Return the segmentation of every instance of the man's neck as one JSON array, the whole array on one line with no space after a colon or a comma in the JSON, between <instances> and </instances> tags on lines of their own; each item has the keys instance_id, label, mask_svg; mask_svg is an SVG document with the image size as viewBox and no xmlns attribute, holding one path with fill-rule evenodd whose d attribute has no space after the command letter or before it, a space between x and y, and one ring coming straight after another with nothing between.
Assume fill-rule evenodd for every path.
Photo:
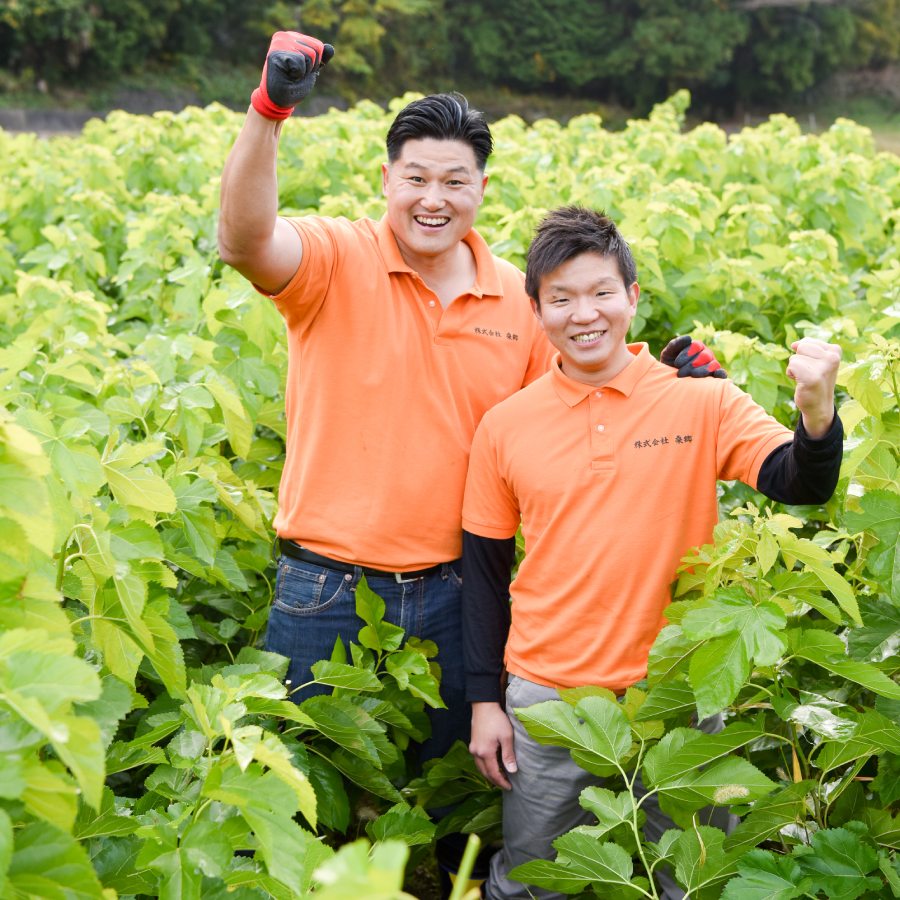
<instances>
[{"instance_id":1,"label":"man's neck","mask_svg":"<svg viewBox=\"0 0 900 900\"><path fill-rule=\"evenodd\" d=\"M408 252L404 247L398 245L404 261L415 270L429 288L436 294L445 309L454 299L474 286L477 270L474 254L469 245L461 241L454 247L442 254L435 256L424 256Z\"/></svg>"}]
</instances>

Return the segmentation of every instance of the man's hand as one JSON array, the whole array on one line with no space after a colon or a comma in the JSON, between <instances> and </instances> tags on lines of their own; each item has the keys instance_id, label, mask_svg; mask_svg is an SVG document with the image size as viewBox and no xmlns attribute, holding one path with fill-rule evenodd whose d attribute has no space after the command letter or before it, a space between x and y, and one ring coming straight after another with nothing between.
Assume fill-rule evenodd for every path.
<instances>
[{"instance_id":1,"label":"man's hand","mask_svg":"<svg viewBox=\"0 0 900 900\"><path fill-rule=\"evenodd\" d=\"M726 378L727 374L713 354L702 342L693 340L689 335L683 335L672 339L663 350L660 356L660 361L667 365L674 367L678 370L678 377L702 377L709 376L721 378Z\"/></svg>"},{"instance_id":2,"label":"man's hand","mask_svg":"<svg viewBox=\"0 0 900 900\"><path fill-rule=\"evenodd\" d=\"M494 784L506 790L512 788L505 774L517 772L514 748L514 739L512 725L498 702L477 702L472 704L472 719L471 738L469 749L480 772Z\"/></svg>"},{"instance_id":3,"label":"man's hand","mask_svg":"<svg viewBox=\"0 0 900 900\"><path fill-rule=\"evenodd\" d=\"M786 373L796 384L794 400L802 415L804 428L810 437L816 439L823 437L831 426L834 416L834 391L842 352L840 347L814 338L803 338L790 346L794 352L787 365Z\"/></svg>"},{"instance_id":4,"label":"man's hand","mask_svg":"<svg viewBox=\"0 0 900 900\"><path fill-rule=\"evenodd\" d=\"M259 87L252 94L251 103L255 110L267 119L280 120L290 117L295 106L309 94L315 84L320 70L334 55L334 48L329 44L325 44L315 38L292 31L279 31L274 34L270 44Z\"/></svg>"}]
</instances>

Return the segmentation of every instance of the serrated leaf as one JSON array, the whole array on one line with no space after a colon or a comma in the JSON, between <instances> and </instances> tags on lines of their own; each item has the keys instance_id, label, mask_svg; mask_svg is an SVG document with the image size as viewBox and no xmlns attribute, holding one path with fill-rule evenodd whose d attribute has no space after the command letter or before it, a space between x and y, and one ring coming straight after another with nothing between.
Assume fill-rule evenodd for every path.
<instances>
[{"instance_id":1,"label":"serrated leaf","mask_svg":"<svg viewBox=\"0 0 900 900\"><path fill-rule=\"evenodd\" d=\"M148 607L145 611L143 621L152 638L153 644L146 648L147 655L171 696L175 698L183 697L186 689L186 674L183 649L176 634L161 612L154 608Z\"/></svg>"},{"instance_id":2,"label":"serrated leaf","mask_svg":"<svg viewBox=\"0 0 900 900\"><path fill-rule=\"evenodd\" d=\"M695 695L698 716L706 718L720 712L734 700L750 674L750 665L745 644L740 634L730 634L726 636L709 640L695 651L691 658L689 668L689 680Z\"/></svg>"},{"instance_id":3,"label":"serrated leaf","mask_svg":"<svg viewBox=\"0 0 900 900\"><path fill-rule=\"evenodd\" d=\"M672 680L659 683L650 690L645 701L636 714L636 721L642 721L671 718L695 710L695 700L693 691L687 683L683 681Z\"/></svg>"},{"instance_id":4,"label":"serrated leaf","mask_svg":"<svg viewBox=\"0 0 900 900\"><path fill-rule=\"evenodd\" d=\"M127 685L134 686L137 672L144 655L143 651L133 638L122 628L113 622L100 619L92 622L92 636L95 647L102 655L104 663L111 673Z\"/></svg>"},{"instance_id":5,"label":"serrated leaf","mask_svg":"<svg viewBox=\"0 0 900 900\"><path fill-rule=\"evenodd\" d=\"M361 758L350 753L342 748L338 748L329 757L330 762L342 773L353 782L377 796L395 802L401 802L403 797L390 780L377 768Z\"/></svg>"},{"instance_id":6,"label":"serrated leaf","mask_svg":"<svg viewBox=\"0 0 900 900\"><path fill-rule=\"evenodd\" d=\"M869 708L859 715L857 725L852 734L835 741L826 741L821 744L815 759L817 765L825 774L864 756L870 756L886 752L900 755L900 728L886 717Z\"/></svg>"},{"instance_id":7,"label":"serrated leaf","mask_svg":"<svg viewBox=\"0 0 900 900\"><path fill-rule=\"evenodd\" d=\"M162 542L157 531L153 527L142 522L131 521L123 525L111 525L109 529L110 539L110 549L113 555L117 560L126 561L146 559L162 560L164 554Z\"/></svg>"},{"instance_id":8,"label":"serrated leaf","mask_svg":"<svg viewBox=\"0 0 900 900\"><path fill-rule=\"evenodd\" d=\"M103 463L103 469L113 494L121 504L160 513L174 513L177 505L175 495L170 486L147 466L130 466L120 461L113 460Z\"/></svg>"},{"instance_id":9,"label":"serrated leaf","mask_svg":"<svg viewBox=\"0 0 900 900\"><path fill-rule=\"evenodd\" d=\"M347 789L337 769L326 759L314 754L303 754L309 758L297 762L298 766L305 771L315 791L317 813L319 820L323 826L342 833L347 830L350 820L350 805Z\"/></svg>"},{"instance_id":10,"label":"serrated leaf","mask_svg":"<svg viewBox=\"0 0 900 900\"><path fill-rule=\"evenodd\" d=\"M791 534L784 534L782 538L782 554L789 564L799 560L834 596L841 609L857 624L862 624L857 601L853 589L843 576L834 570L833 562L827 551L817 546L810 541L799 538Z\"/></svg>"},{"instance_id":11,"label":"serrated leaf","mask_svg":"<svg viewBox=\"0 0 900 900\"><path fill-rule=\"evenodd\" d=\"M804 630L802 639L796 642L792 649L795 655L814 663L832 673L861 685L879 695L895 700L900 700L900 686L873 665L853 661L841 656L827 643L823 643L822 632Z\"/></svg>"},{"instance_id":12,"label":"serrated leaf","mask_svg":"<svg viewBox=\"0 0 900 900\"><path fill-rule=\"evenodd\" d=\"M509 874L510 878L565 893L575 893L585 889L589 884L612 885L625 890L624 896L641 894L640 887L632 884L633 864L630 855L614 843L600 843L586 835L575 832L570 832L553 842L558 854L555 862L537 860L515 867Z\"/></svg>"},{"instance_id":13,"label":"serrated leaf","mask_svg":"<svg viewBox=\"0 0 900 900\"><path fill-rule=\"evenodd\" d=\"M792 900L806 895L801 868L794 859L777 856L771 852L753 849L746 853L738 865L739 877L729 880L722 894L723 900Z\"/></svg>"},{"instance_id":14,"label":"serrated leaf","mask_svg":"<svg viewBox=\"0 0 900 900\"><path fill-rule=\"evenodd\" d=\"M357 668L347 664L323 660L314 664L311 668L317 682L335 687L358 691L379 692L382 688L381 682L375 674L367 670Z\"/></svg>"},{"instance_id":15,"label":"serrated leaf","mask_svg":"<svg viewBox=\"0 0 900 900\"><path fill-rule=\"evenodd\" d=\"M634 798L630 792L615 794L608 789L592 786L583 790L579 798L579 802L582 807L590 812L597 818L598 824L592 827L591 833L596 838L602 836L602 832L608 832L624 822L630 822L634 811Z\"/></svg>"},{"instance_id":16,"label":"serrated leaf","mask_svg":"<svg viewBox=\"0 0 900 900\"><path fill-rule=\"evenodd\" d=\"M221 411L231 445L237 455L244 458L248 456L253 433L253 424L238 395L231 384L222 375L209 378L204 385L213 396Z\"/></svg>"},{"instance_id":17,"label":"serrated leaf","mask_svg":"<svg viewBox=\"0 0 900 900\"><path fill-rule=\"evenodd\" d=\"M24 782L21 798L30 813L70 832L77 812L79 790L76 784L57 760L43 761L30 757L24 767Z\"/></svg>"},{"instance_id":18,"label":"serrated leaf","mask_svg":"<svg viewBox=\"0 0 900 900\"><path fill-rule=\"evenodd\" d=\"M324 900L358 900L362 897L370 897L376 900L400 899L412 896L401 892L404 870L409 854L409 849L402 841L390 840L370 848L368 841L361 839L341 847L335 855L316 868L315 877L318 885L314 894Z\"/></svg>"},{"instance_id":19,"label":"serrated leaf","mask_svg":"<svg viewBox=\"0 0 900 900\"><path fill-rule=\"evenodd\" d=\"M773 665L785 651L785 643L778 633L784 629L787 621L784 612L774 603L767 601L756 603L742 589L731 587L717 590L709 602L700 608L689 611L681 621L681 627L688 638L699 640L728 635L734 633L740 636L745 645L747 657L761 665Z\"/></svg>"},{"instance_id":20,"label":"serrated leaf","mask_svg":"<svg viewBox=\"0 0 900 900\"><path fill-rule=\"evenodd\" d=\"M682 833L674 843L672 849L672 857L675 864L675 872L679 883L692 895L700 893L703 887L718 884L735 872L735 854L724 852L723 845L725 834L721 830L707 826L698 826Z\"/></svg>"},{"instance_id":21,"label":"serrated leaf","mask_svg":"<svg viewBox=\"0 0 900 900\"><path fill-rule=\"evenodd\" d=\"M861 599L861 610L863 618L863 625L850 631L848 635L848 655L857 661L878 663L894 656L900 656L900 607L878 598Z\"/></svg>"},{"instance_id":22,"label":"serrated leaf","mask_svg":"<svg viewBox=\"0 0 900 900\"><path fill-rule=\"evenodd\" d=\"M268 768L294 793L296 807L313 829L317 827L317 801L315 792L306 775L293 765L288 750L276 735L264 732L262 739L253 746L253 757Z\"/></svg>"},{"instance_id":23,"label":"serrated leaf","mask_svg":"<svg viewBox=\"0 0 900 900\"><path fill-rule=\"evenodd\" d=\"M359 632L359 641L362 646L380 652L396 650L401 646L404 634L403 629L393 624L384 621L385 607L384 601L370 589L363 577L357 585L355 593L355 606L357 615L367 623Z\"/></svg>"},{"instance_id":24,"label":"serrated leaf","mask_svg":"<svg viewBox=\"0 0 900 900\"><path fill-rule=\"evenodd\" d=\"M900 493L883 490L866 491L859 501L861 511L848 510L843 518L846 526L850 532L873 531L881 543L888 545L895 544L900 530Z\"/></svg>"},{"instance_id":25,"label":"serrated leaf","mask_svg":"<svg viewBox=\"0 0 900 900\"><path fill-rule=\"evenodd\" d=\"M16 832L14 850L7 874L9 882L22 897L67 897L99 900L102 896L102 889L85 849L70 836L46 822L37 822L25 825Z\"/></svg>"},{"instance_id":26,"label":"serrated leaf","mask_svg":"<svg viewBox=\"0 0 900 900\"><path fill-rule=\"evenodd\" d=\"M806 798L814 788L815 783L811 781L801 781L787 786L768 797L760 798L754 803L750 812L726 838L723 846L726 851L750 851L768 838L776 834L785 826L806 821Z\"/></svg>"},{"instance_id":27,"label":"serrated leaf","mask_svg":"<svg viewBox=\"0 0 900 900\"><path fill-rule=\"evenodd\" d=\"M671 730L653 747L648 750L644 760L645 781L648 786L654 786L665 780L693 774L700 768L737 750L750 744L762 736L759 725L749 722L736 722L715 733L707 733L695 728L680 728Z\"/></svg>"},{"instance_id":28,"label":"serrated leaf","mask_svg":"<svg viewBox=\"0 0 900 900\"><path fill-rule=\"evenodd\" d=\"M882 879L868 875L878 868L878 856L874 848L860 837L859 831L866 832L862 825L857 831L846 828L835 828L817 831L812 837L811 846L808 851L798 856L798 861L804 873L809 879L811 891L822 891L831 900L852 900L871 890L879 890Z\"/></svg>"},{"instance_id":29,"label":"serrated leaf","mask_svg":"<svg viewBox=\"0 0 900 900\"><path fill-rule=\"evenodd\" d=\"M576 762L596 774L604 775L613 773L631 749L631 729L624 712L616 703L602 697L588 697L581 700L574 708L560 701L548 701L525 708L518 708L513 711L532 738L539 743L565 747L578 754Z\"/></svg>"},{"instance_id":30,"label":"serrated leaf","mask_svg":"<svg viewBox=\"0 0 900 900\"><path fill-rule=\"evenodd\" d=\"M395 805L366 826L366 832L373 841L384 841L391 838L400 838L407 846L430 845L434 838L436 826L424 810L420 807L410 807L402 803Z\"/></svg>"},{"instance_id":31,"label":"serrated leaf","mask_svg":"<svg viewBox=\"0 0 900 900\"><path fill-rule=\"evenodd\" d=\"M114 794L108 787L104 787L100 807L95 811L83 803L79 809L72 831L73 836L80 841L98 837L121 836L131 834L139 827L140 823L127 809L120 809L116 806Z\"/></svg>"},{"instance_id":32,"label":"serrated leaf","mask_svg":"<svg viewBox=\"0 0 900 900\"><path fill-rule=\"evenodd\" d=\"M376 766L381 766L381 754L386 751L388 745L382 727L361 708L345 698L318 695L309 698L300 705L301 711L313 721L317 730L340 747Z\"/></svg>"}]
</instances>

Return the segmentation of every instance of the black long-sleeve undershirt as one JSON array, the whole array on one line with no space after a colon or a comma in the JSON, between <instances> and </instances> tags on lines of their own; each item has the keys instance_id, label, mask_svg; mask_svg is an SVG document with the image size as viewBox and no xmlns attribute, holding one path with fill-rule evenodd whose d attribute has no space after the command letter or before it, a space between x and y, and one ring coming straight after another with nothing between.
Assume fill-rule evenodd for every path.
<instances>
[{"instance_id":1,"label":"black long-sleeve undershirt","mask_svg":"<svg viewBox=\"0 0 900 900\"><path fill-rule=\"evenodd\" d=\"M510 626L511 616L509 597L510 575L515 556L515 538L493 539L463 531L463 647L466 670L466 691L469 702L499 702L502 694L501 682L504 650ZM829 432L819 439L809 438L800 420L793 440L778 447L769 454L761 466L756 489L775 501L792 504L817 504L827 502L837 485L842 458L843 426L836 412Z\"/></svg>"}]
</instances>

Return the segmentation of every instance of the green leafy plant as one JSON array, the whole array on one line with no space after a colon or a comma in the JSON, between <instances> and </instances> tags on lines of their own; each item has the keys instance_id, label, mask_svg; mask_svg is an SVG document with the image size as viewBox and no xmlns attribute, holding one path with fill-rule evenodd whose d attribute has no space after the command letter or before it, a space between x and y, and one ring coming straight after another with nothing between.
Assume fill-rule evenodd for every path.
<instances>
[{"instance_id":1,"label":"green leafy plant","mask_svg":"<svg viewBox=\"0 0 900 900\"><path fill-rule=\"evenodd\" d=\"M54 896L66 887L83 895L293 896L339 890L343 872L360 895L390 894L428 853L435 835L458 829L493 841L499 821L498 797L477 774L464 746L414 774L406 752L427 730L426 706L439 702L433 647L408 640L384 620L380 601L362 585L356 595L366 625L354 646L338 645L314 674L332 693L295 705L282 681L285 661L258 650L273 593L272 526L284 449L284 326L272 304L216 259L215 224L219 172L241 117L215 106L145 117L117 113L91 122L80 136L49 140L0 134L0 896ZM590 800L600 829L565 841L562 868L596 851L603 864L569 883L580 890L652 892L649 872L667 864L707 895L758 896L785 881L813 896L896 888L898 757L898 322L900 170L896 156L875 152L868 130L844 120L819 137L806 135L786 116L730 136L710 124L684 130L688 96L681 93L620 132L607 131L596 114L560 123L507 118L493 125L497 148L478 227L496 251L521 264L536 220L563 199L608 209L635 247L643 291L634 335L656 351L675 332L690 331L712 345L732 377L786 424L793 420L790 386L781 375L791 339L811 333L843 347L840 410L848 436L841 484L827 507L778 509L740 485L723 485L716 541L686 559L667 627L653 651L648 680L619 705L599 694L579 696L587 729L616 732L602 776L611 780ZM389 118L406 97L384 110L369 102L287 127L280 159L281 208L293 214L382 215L378 175ZM628 801L638 772L674 816L678 832L656 850L641 843L639 799ZM692 819L701 797L741 816L731 836ZM687 789L676 774L693 753L723 778ZM686 728L695 711L724 713L725 736L705 737ZM435 826L426 811L448 804L457 809ZM618 888L593 877L614 867ZM834 860L853 841L846 872Z\"/></svg>"}]
</instances>

